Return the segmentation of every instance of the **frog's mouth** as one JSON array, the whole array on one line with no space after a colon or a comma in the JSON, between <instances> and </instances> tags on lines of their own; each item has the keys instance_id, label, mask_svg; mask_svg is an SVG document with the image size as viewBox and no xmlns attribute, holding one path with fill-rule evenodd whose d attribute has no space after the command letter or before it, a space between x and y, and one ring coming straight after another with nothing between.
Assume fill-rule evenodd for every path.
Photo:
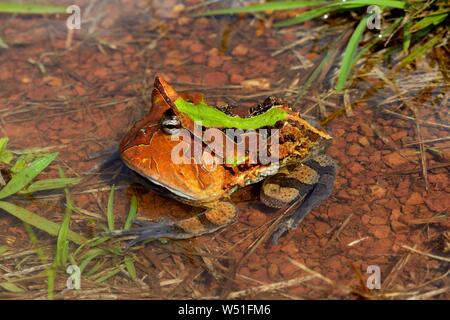
<instances>
[{"instance_id":1,"label":"frog's mouth","mask_svg":"<svg viewBox=\"0 0 450 320\"><path fill-rule=\"evenodd\" d=\"M163 191L165 190L169 191L174 195L180 200L191 201L199 201L199 199L198 199L192 195L189 194L172 187L168 184L167 184L160 180L153 178L149 176L142 170L138 167L137 167L126 161L126 159L122 158L122 160L128 168L129 168L133 171L134 171L143 179L163 189L159 191ZM166 194L168 193L166 192L160 192Z\"/></svg>"}]
</instances>

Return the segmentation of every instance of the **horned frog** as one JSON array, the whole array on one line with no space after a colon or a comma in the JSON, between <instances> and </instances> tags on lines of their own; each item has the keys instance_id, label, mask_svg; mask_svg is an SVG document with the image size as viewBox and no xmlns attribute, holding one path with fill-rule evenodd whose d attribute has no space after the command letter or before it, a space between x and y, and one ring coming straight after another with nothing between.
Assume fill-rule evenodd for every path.
<instances>
[{"instance_id":1,"label":"horned frog","mask_svg":"<svg viewBox=\"0 0 450 320\"><path fill-rule=\"evenodd\" d=\"M189 205L205 208L203 212L194 216L177 221L166 219L152 222L134 221L138 226L127 231L117 231L115 235L131 235L135 236L128 246L159 238L185 239L211 233L232 223L238 214L236 207L230 200L230 195L238 189L262 181L260 192L260 199L266 206L274 208L284 208L295 202L302 204L282 221L272 235L272 240L275 244L283 234L295 228L309 212L330 196L336 174L336 166L334 160L323 153L331 138L327 133L311 125L286 104L275 98L270 97L253 109L248 117L242 118L217 109L203 109L195 107L204 104L204 96L199 93L178 93L162 78L156 77L152 94L152 106L149 113L132 127L120 144L120 155L125 164L144 178L168 191L168 195ZM278 129L278 151L275 163L249 163L248 159L237 164L233 163L215 164L191 161L184 162L174 161L173 154L174 148L180 148L180 140L173 138L182 130L192 137L192 141L183 141L185 147L191 147L201 133L205 132L206 127L223 136L225 142L233 144L237 142L225 135L225 129L230 126L252 128L262 126L267 129ZM195 119L203 117L202 131L195 130ZM203 151L208 146L203 136L201 143ZM228 121L214 121L218 116L222 117Z\"/></svg>"}]
</instances>

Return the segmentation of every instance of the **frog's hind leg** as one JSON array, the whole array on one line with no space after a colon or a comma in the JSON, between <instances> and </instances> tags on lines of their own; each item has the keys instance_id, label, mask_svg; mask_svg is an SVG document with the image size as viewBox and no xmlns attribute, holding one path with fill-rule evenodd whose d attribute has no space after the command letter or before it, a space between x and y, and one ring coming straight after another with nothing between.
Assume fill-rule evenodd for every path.
<instances>
[{"instance_id":1,"label":"frog's hind leg","mask_svg":"<svg viewBox=\"0 0 450 320\"><path fill-rule=\"evenodd\" d=\"M138 227L122 231L121 230L108 233L109 236L135 236L137 237L128 243L128 247L150 240L155 240L159 238L182 239L190 238L213 232L231 223L235 218L237 214L237 209L231 202L216 202L208 206L206 210L192 217L176 221L165 219L153 222L140 221L136 220L134 222Z\"/></svg>"},{"instance_id":2,"label":"frog's hind leg","mask_svg":"<svg viewBox=\"0 0 450 320\"><path fill-rule=\"evenodd\" d=\"M279 225L272 235L272 242L276 244L281 236L288 231L296 228L306 215L331 195L336 175L336 165L333 159L326 155L318 155L306 161L288 173L282 173L269 178L264 183L261 192L261 198L262 202L271 207L281 208L288 205L294 201L301 201L301 204L295 212Z\"/></svg>"}]
</instances>

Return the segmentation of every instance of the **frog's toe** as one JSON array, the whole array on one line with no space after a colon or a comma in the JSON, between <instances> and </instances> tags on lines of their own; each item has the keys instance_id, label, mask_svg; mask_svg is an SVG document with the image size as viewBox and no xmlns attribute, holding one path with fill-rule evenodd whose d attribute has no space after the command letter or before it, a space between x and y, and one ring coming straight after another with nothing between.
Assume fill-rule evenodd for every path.
<instances>
[{"instance_id":1,"label":"frog's toe","mask_svg":"<svg viewBox=\"0 0 450 320\"><path fill-rule=\"evenodd\" d=\"M142 221L134 221L135 224L139 225L139 227L131 229L129 235L137 235L136 239L132 240L129 245L130 246L150 240L155 240L160 238L183 239L189 237L175 222L168 220L164 219L156 222Z\"/></svg>"},{"instance_id":2,"label":"frog's toe","mask_svg":"<svg viewBox=\"0 0 450 320\"><path fill-rule=\"evenodd\" d=\"M186 238L185 233L178 227L172 222L166 219L155 222L146 221L138 220L134 220L133 223L139 227L132 228L128 230L118 230L102 234L102 235L107 236L113 237L124 236L134 236L136 238L127 243L127 248L134 246L134 245L143 243L147 241L155 240L161 238L183 239Z\"/></svg>"},{"instance_id":3,"label":"frog's toe","mask_svg":"<svg viewBox=\"0 0 450 320\"><path fill-rule=\"evenodd\" d=\"M277 245L280 238L289 231L289 227L287 223L288 222L282 222L273 233L271 238L271 242L273 245Z\"/></svg>"},{"instance_id":4,"label":"frog's toe","mask_svg":"<svg viewBox=\"0 0 450 320\"><path fill-rule=\"evenodd\" d=\"M317 207L331 195L336 174L336 166L333 160L327 156L323 155L320 155L306 162L305 165L296 171L294 171L292 177L296 177L302 184L299 190L302 195L300 198L301 203L297 210L286 220L282 222L272 236L272 243L276 243L280 237L288 231L294 229L300 224L307 214Z\"/></svg>"},{"instance_id":5,"label":"frog's toe","mask_svg":"<svg viewBox=\"0 0 450 320\"><path fill-rule=\"evenodd\" d=\"M206 210L194 216L177 221L163 219L155 222L138 220L132 221L137 227L127 230L109 232L102 235L111 236L136 236L133 240L128 243L128 248L137 244L161 238L167 238L179 240L191 238L205 234L214 232L223 227L231 223L234 219L237 213L237 209L232 203L226 202L216 202Z\"/></svg>"},{"instance_id":6,"label":"frog's toe","mask_svg":"<svg viewBox=\"0 0 450 320\"><path fill-rule=\"evenodd\" d=\"M127 248L133 247L138 244L142 244L148 241L156 240L160 238L176 238L177 234L176 227L172 224L165 221L157 222L149 222L139 221L140 222L133 222L141 227L130 229L127 234L136 236L136 238L132 240L127 243Z\"/></svg>"},{"instance_id":7,"label":"frog's toe","mask_svg":"<svg viewBox=\"0 0 450 320\"><path fill-rule=\"evenodd\" d=\"M171 223L167 220L166 219L162 219L156 222L152 221L138 220L136 219L132 221L132 223L140 228L144 228L148 227L150 228L155 226L156 225L168 224Z\"/></svg>"}]
</instances>

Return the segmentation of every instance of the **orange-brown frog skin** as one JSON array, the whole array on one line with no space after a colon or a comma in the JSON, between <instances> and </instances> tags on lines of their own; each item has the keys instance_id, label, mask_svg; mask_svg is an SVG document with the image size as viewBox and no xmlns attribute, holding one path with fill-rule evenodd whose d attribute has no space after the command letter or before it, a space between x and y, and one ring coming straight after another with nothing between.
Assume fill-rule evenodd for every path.
<instances>
[{"instance_id":1,"label":"orange-brown frog skin","mask_svg":"<svg viewBox=\"0 0 450 320\"><path fill-rule=\"evenodd\" d=\"M213 232L233 222L237 214L237 209L229 200L230 195L239 188L264 180L260 194L261 201L269 207L280 208L287 206L295 201L301 201L300 207L281 224L273 236L274 243L287 231L296 227L305 215L327 198L331 193L336 173L336 167L333 160L322 153L331 137L323 131L311 125L286 105L273 98L267 99L263 105L259 105L259 109L267 109L275 104L288 111L288 117L276 126L279 130L279 164L248 164L234 168L227 165L216 165L213 170L195 162L187 163L175 163L172 158L172 151L180 141L171 137L179 129L187 129L191 136L195 134L194 123L187 115L178 111L174 103L178 97L197 103L204 98L200 93L178 93L162 78L156 77L152 96L152 106L148 115L136 123L120 143L120 156L127 166L145 178L169 191L173 197L191 205L206 208L201 214L179 221L164 220L153 222L135 221L140 226L127 231L119 231L114 234L137 236L129 245L163 237L177 239L184 239ZM228 139L224 133L224 139Z\"/></svg>"}]
</instances>

